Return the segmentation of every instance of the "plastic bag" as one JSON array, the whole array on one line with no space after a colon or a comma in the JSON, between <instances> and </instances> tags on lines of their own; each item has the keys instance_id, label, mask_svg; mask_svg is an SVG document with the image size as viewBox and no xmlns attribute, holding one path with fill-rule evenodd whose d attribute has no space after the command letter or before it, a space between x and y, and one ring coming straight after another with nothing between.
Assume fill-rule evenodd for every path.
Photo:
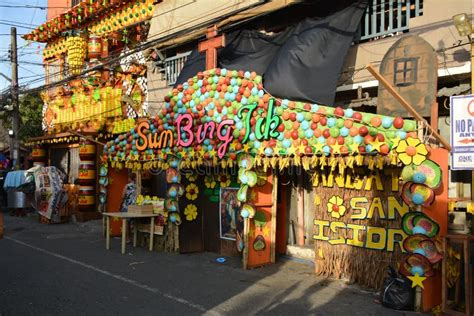
<instances>
[{"instance_id":1,"label":"plastic bag","mask_svg":"<svg viewBox=\"0 0 474 316\"><path fill-rule=\"evenodd\" d=\"M393 309L398 310L413 310L415 294L414 290L411 286L411 282L407 278L398 275L396 271L391 267L389 267L388 276L384 279L383 286L381 292L381 301L383 306Z\"/></svg>"}]
</instances>

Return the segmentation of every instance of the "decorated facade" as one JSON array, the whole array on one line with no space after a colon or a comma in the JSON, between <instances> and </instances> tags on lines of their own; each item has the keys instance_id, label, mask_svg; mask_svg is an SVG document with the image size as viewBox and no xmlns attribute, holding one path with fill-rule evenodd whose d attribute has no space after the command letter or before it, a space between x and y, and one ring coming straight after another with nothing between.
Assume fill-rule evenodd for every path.
<instances>
[{"instance_id":1,"label":"decorated facade","mask_svg":"<svg viewBox=\"0 0 474 316\"><path fill-rule=\"evenodd\" d=\"M28 40L48 43L43 52L43 57L46 74L46 90L42 92L43 105L43 122L44 136L30 139L28 143L37 152L45 154L37 159L37 164L54 165L66 174L66 182L80 184L78 206L76 214L79 220L98 218L96 197L99 189L97 185L97 159L103 143L114 135L128 130L135 125L135 118L146 115L148 107L148 98L145 57L140 47L147 34L151 17L155 8L153 0L106 1L90 0L82 1L65 12L53 17L30 33L23 37Z\"/></svg>"},{"instance_id":2,"label":"decorated facade","mask_svg":"<svg viewBox=\"0 0 474 316\"><path fill-rule=\"evenodd\" d=\"M220 252L226 252L229 246L222 242L232 240L232 248L243 252L243 265L247 267L258 266L274 262L279 239L288 237L276 227L286 210L279 200L280 185L277 180L288 170L294 168L311 179L311 190L314 195L314 234L316 273L324 275L349 278L366 286L376 288L380 286L387 265L397 266L402 274L413 279L414 285L435 284L439 281L439 262L442 257L439 246L439 237L446 233L446 213L437 198L439 194L445 201L446 162L447 152L442 149L432 149L420 138L417 123L411 120L277 98L266 92L260 76L254 72L222 69L212 69L198 74L170 91L165 98L166 107L155 117L142 117L134 128L105 144L101 162L103 170L124 169L156 173L163 169L168 185L164 201L163 220L172 234L175 251L184 246L195 221L204 226L214 203L218 205ZM431 287L426 293L433 294Z\"/></svg>"}]
</instances>

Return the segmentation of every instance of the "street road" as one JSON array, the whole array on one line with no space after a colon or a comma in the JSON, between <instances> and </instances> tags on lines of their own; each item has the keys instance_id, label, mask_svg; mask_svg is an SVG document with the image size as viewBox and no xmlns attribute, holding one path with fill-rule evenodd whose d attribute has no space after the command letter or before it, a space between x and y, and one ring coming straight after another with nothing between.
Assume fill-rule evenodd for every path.
<instances>
[{"instance_id":1,"label":"street road","mask_svg":"<svg viewBox=\"0 0 474 316\"><path fill-rule=\"evenodd\" d=\"M374 303L374 295L346 285L340 281L333 281L315 277L311 265L285 260L272 266L246 271L241 268L238 258L230 258L224 263L216 263L217 254L209 253L182 255L147 251L146 247L133 248L129 244L126 255L120 255L120 239L112 239L112 250L105 251L105 241L101 233L101 221L74 224L50 225L39 224L33 217L19 218L5 215L5 238L0 240L0 315L132 315L251 315L258 314L281 315L399 315Z\"/></svg>"}]
</instances>

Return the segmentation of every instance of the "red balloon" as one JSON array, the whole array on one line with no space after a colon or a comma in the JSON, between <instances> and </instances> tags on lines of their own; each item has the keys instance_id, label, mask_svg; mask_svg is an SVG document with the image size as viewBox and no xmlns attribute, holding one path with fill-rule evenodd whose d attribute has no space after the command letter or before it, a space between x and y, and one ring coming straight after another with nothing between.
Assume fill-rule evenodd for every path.
<instances>
[{"instance_id":1,"label":"red balloon","mask_svg":"<svg viewBox=\"0 0 474 316\"><path fill-rule=\"evenodd\" d=\"M399 117L396 117L393 122L393 126L398 129L399 129L403 128L404 122L403 118Z\"/></svg>"},{"instance_id":2,"label":"red balloon","mask_svg":"<svg viewBox=\"0 0 474 316\"><path fill-rule=\"evenodd\" d=\"M334 115L341 117L344 116L344 110L340 107L336 107L334 111Z\"/></svg>"},{"instance_id":3,"label":"red balloon","mask_svg":"<svg viewBox=\"0 0 474 316\"><path fill-rule=\"evenodd\" d=\"M327 128L323 130L322 135L324 138L329 138L330 136L330 130Z\"/></svg>"},{"instance_id":4,"label":"red balloon","mask_svg":"<svg viewBox=\"0 0 474 316\"><path fill-rule=\"evenodd\" d=\"M360 122L362 120L362 116L361 113L357 112L354 112L352 117L356 122Z\"/></svg>"},{"instance_id":5,"label":"red balloon","mask_svg":"<svg viewBox=\"0 0 474 316\"><path fill-rule=\"evenodd\" d=\"M364 137L365 136L367 135L369 131L368 131L367 127L363 126L362 125L359 129L359 135Z\"/></svg>"},{"instance_id":6,"label":"red balloon","mask_svg":"<svg viewBox=\"0 0 474 316\"><path fill-rule=\"evenodd\" d=\"M298 131L295 130L291 132L291 135L294 140L298 139L299 135L298 136Z\"/></svg>"}]
</instances>

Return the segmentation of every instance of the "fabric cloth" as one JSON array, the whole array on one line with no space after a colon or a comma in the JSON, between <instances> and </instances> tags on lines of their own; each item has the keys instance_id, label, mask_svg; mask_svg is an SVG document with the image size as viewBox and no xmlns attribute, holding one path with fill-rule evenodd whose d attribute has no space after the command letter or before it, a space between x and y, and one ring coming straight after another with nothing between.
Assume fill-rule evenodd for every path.
<instances>
[{"instance_id":1,"label":"fabric cloth","mask_svg":"<svg viewBox=\"0 0 474 316\"><path fill-rule=\"evenodd\" d=\"M120 212L127 212L128 210L128 206L135 203L137 196L137 188L135 183L129 183L125 186L124 191L123 199L120 208Z\"/></svg>"},{"instance_id":2,"label":"fabric cloth","mask_svg":"<svg viewBox=\"0 0 474 316\"><path fill-rule=\"evenodd\" d=\"M218 50L218 67L234 70L254 71L263 76L264 87L273 96L298 101L304 101L328 105L333 105L338 80L346 55L356 34L364 12L367 6L367 0L351 1L338 0L334 5L334 11L329 12L327 16L320 18L309 18L274 35L263 34L257 30L239 30L226 35L226 46ZM176 85L184 82L198 73L205 70L205 53L199 53L196 48L188 58L178 78Z\"/></svg>"},{"instance_id":3,"label":"fabric cloth","mask_svg":"<svg viewBox=\"0 0 474 316\"><path fill-rule=\"evenodd\" d=\"M23 170L19 170L17 171L11 171L7 173L6 178L4 182L4 188L5 190L9 189L13 189L17 188L22 185L26 182L26 178L25 171Z\"/></svg>"}]
</instances>

